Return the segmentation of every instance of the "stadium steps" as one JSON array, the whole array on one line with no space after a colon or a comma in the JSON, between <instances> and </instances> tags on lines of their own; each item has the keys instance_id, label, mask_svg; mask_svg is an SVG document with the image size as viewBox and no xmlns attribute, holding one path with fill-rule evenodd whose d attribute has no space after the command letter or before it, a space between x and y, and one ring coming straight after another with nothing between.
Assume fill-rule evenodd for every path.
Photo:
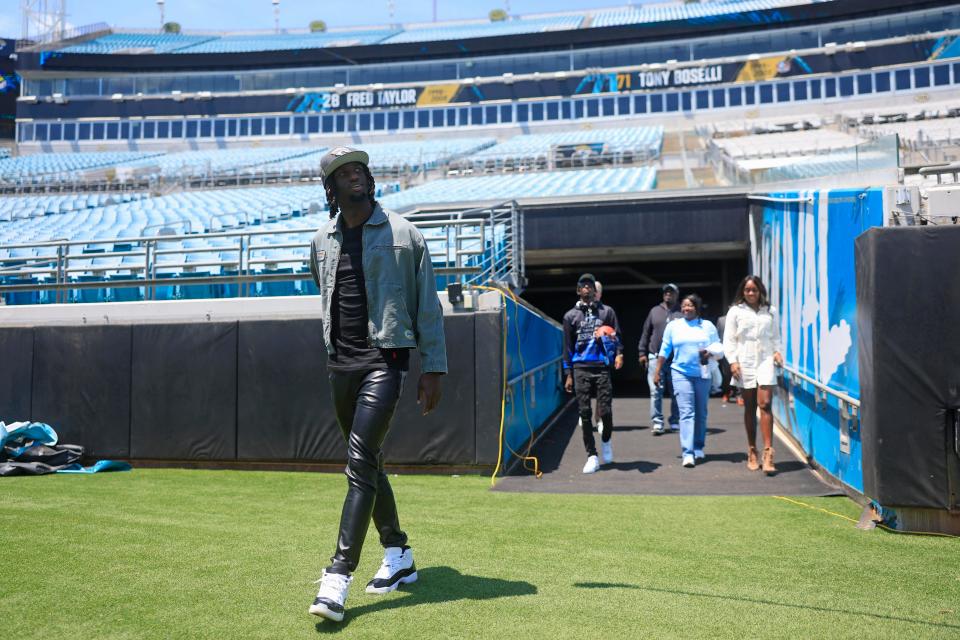
<instances>
[{"instance_id":1,"label":"stadium steps","mask_svg":"<svg viewBox=\"0 0 960 640\"><path fill-rule=\"evenodd\" d=\"M663 139L662 149L661 151L662 155L666 155L679 154L681 151L681 137L679 132L664 132Z\"/></svg>"},{"instance_id":2,"label":"stadium steps","mask_svg":"<svg viewBox=\"0 0 960 640\"><path fill-rule=\"evenodd\" d=\"M657 190L667 190L686 189L687 185L683 169L659 169L657 175Z\"/></svg>"},{"instance_id":3,"label":"stadium steps","mask_svg":"<svg viewBox=\"0 0 960 640\"><path fill-rule=\"evenodd\" d=\"M693 169L693 175L695 180L703 187L712 187L727 186L716 177L715 173L711 167L704 167Z\"/></svg>"}]
</instances>

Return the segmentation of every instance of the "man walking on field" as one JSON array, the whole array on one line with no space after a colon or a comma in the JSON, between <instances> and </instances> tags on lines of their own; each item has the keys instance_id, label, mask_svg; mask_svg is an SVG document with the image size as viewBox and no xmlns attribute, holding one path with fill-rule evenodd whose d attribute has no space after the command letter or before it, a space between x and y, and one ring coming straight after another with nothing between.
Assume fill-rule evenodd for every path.
<instances>
[{"instance_id":1,"label":"man walking on field","mask_svg":"<svg viewBox=\"0 0 960 640\"><path fill-rule=\"evenodd\" d=\"M366 587L367 593L383 594L417 580L418 575L406 534L400 527L395 499L383 465L382 446L408 370L409 350L416 347L420 351L422 372L418 385L418 401L425 415L437 406L441 397L440 378L447 370L442 309L437 295L431 260L422 233L407 220L383 209L375 199L375 181L368 167L368 153L341 146L324 155L321 165L331 218L317 233L311 242L311 271L319 292L333 403L340 428L347 443L347 493L343 505L335 553L319 581L320 589L308 612L338 622L344 618L344 605L371 518L385 550L382 566Z\"/></svg>"}]
</instances>

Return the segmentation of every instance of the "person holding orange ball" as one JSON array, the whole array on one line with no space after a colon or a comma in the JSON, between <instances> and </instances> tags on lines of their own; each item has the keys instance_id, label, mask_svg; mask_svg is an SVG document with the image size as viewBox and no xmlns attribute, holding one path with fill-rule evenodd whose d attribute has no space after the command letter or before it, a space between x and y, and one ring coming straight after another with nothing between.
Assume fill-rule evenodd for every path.
<instances>
[{"instance_id":1,"label":"person holding orange ball","mask_svg":"<svg viewBox=\"0 0 960 640\"><path fill-rule=\"evenodd\" d=\"M578 303L563 317L563 367L565 374L564 387L567 393L573 393L575 388L587 461L582 469L585 474L595 473L600 468L601 462L597 454L591 406L591 392L596 394L602 427L601 438L602 464L613 463L613 451L611 439L613 430L611 364L617 370L623 366L622 344L619 338L619 325L615 311L610 307L596 300L596 279L591 273L584 273L577 281Z\"/></svg>"}]
</instances>

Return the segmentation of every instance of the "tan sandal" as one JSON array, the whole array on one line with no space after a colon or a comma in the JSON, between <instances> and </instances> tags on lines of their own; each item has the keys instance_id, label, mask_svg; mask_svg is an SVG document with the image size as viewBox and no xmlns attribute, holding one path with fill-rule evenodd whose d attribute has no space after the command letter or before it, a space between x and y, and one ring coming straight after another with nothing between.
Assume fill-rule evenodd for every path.
<instances>
[{"instance_id":1,"label":"tan sandal","mask_svg":"<svg viewBox=\"0 0 960 640\"><path fill-rule=\"evenodd\" d=\"M770 475L774 474L776 470L774 463L774 450L769 447L764 449L763 456L762 469L765 474Z\"/></svg>"},{"instance_id":2,"label":"tan sandal","mask_svg":"<svg viewBox=\"0 0 960 640\"><path fill-rule=\"evenodd\" d=\"M752 446L748 448L747 468L751 471L755 471L760 469L760 466L758 460L757 448Z\"/></svg>"}]
</instances>

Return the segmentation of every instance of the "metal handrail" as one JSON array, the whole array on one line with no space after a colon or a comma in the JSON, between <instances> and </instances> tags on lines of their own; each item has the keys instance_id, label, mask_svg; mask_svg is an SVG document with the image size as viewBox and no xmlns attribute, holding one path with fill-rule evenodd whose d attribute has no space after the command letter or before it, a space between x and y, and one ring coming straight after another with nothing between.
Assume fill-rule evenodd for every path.
<instances>
[{"instance_id":1,"label":"metal handrail","mask_svg":"<svg viewBox=\"0 0 960 640\"><path fill-rule=\"evenodd\" d=\"M41 291L55 290L59 296L73 289L139 287L145 287L145 299L152 299L155 286L234 282L242 283L240 296L249 295L247 284L264 280L308 280L311 276L302 268L310 263L307 257L287 256L256 257L252 252L261 250L307 248L308 242L253 243L255 237L306 234L316 234L316 229L253 229L249 226L241 229L200 234L158 235L118 238L55 239L48 241L2 245L0 249L44 249L55 251L55 255L0 258L0 274L5 277L55 275L50 281L21 284L0 284L0 292ZM523 284L522 248L517 243L522 236L522 210L512 201L497 206L443 214L414 215L412 222L419 227L447 229L441 237L424 239L429 243L442 243L446 246L434 255L448 266L433 267L435 275L462 278L465 285L497 282L518 289ZM158 271L177 269L188 275L203 267L218 267L236 270L235 274L222 275L204 274L189 278L189 283L157 277ZM237 239L229 247L167 247L163 243L216 238ZM253 265L299 264L292 274L257 274L252 272ZM211 254L235 253L237 260L224 258L188 262L187 255L192 253ZM120 258L130 256L142 260L141 264L90 264L96 258ZM76 253L74 247L122 245L131 247L125 251L101 251ZM102 280L81 283L70 279L76 272L103 276ZM160 256L184 256L181 260L166 262L156 261ZM186 224L190 230L190 221L175 221L148 228ZM143 272L143 278L119 278Z\"/></svg>"},{"instance_id":2,"label":"metal handrail","mask_svg":"<svg viewBox=\"0 0 960 640\"><path fill-rule=\"evenodd\" d=\"M562 362L562 356L559 356L551 360L529 370L525 371L519 375L512 378L507 381L507 386L511 386L522 380L522 379L549 367L553 366L558 363Z\"/></svg>"},{"instance_id":3,"label":"metal handrail","mask_svg":"<svg viewBox=\"0 0 960 640\"><path fill-rule=\"evenodd\" d=\"M848 404L858 408L860 407L860 401L845 393L828 386L808 376L793 368L784 365L780 368L785 372L791 375L811 384L820 390L837 398Z\"/></svg>"}]
</instances>

